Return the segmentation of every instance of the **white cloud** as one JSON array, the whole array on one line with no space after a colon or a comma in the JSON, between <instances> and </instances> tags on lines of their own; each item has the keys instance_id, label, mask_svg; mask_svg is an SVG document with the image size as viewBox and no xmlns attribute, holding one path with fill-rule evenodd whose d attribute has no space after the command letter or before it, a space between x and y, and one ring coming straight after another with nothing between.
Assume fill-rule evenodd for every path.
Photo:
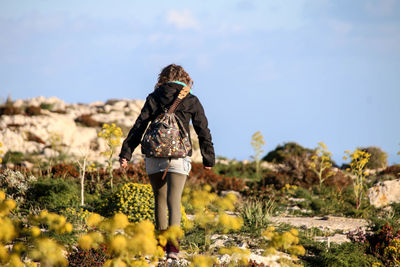
<instances>
[{"instance_id":1,"label":"white cloud","mask_svg":"<svg viewBox=\"0 0 400 267\"><path fill-rule=\"evenodd\" d=\"M192 29L196 30L200 27L197 21L188 9L185 9L181 11L173 10L168 11L167 17L166 19L168 23L173 25L177 27L179 29Z\"/></svg>"}]
</instances>

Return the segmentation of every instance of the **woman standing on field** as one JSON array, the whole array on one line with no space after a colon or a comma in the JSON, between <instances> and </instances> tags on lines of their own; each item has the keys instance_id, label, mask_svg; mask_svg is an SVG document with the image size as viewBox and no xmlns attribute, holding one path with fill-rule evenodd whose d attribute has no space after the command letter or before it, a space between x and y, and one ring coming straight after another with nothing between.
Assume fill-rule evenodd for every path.
<instances>
[{"instance_id":1,"label":"woman standing on field","mask_svg":"<svg viewBox=\"0 0 400 267\"><path fill-rule=\"evenodd\" d=\"M180 225L181 217L181 196L186 180L191 168L191 162L190 157L192 154L191 148L186 157L180 158L167 158L145 157L146 171L149 177L154 194L155 200L155 216L157 229L162 231L173 225ZM192 80L186 71L179 65L172 64L165 67L160 73L153 92L149 94L138 118L123 143L121 151L119 155L121 167L126 168L134 150L138 146L149 123L154 120L162 113L170 107L179 94L183 87L191 86ZM184 128L189 135L189 140L191 144L189 125L191 119L199 140L204 168L211 169L215 162L215 155L211 136L204 110L198 98L190 93L180 101L180 103L175 110L175 114L182 123ZM178 259L179 248L168 242L165 249L167 253L167 258ZM169 217L167 222L167 208Z\"/></svg>"}]
</instances>

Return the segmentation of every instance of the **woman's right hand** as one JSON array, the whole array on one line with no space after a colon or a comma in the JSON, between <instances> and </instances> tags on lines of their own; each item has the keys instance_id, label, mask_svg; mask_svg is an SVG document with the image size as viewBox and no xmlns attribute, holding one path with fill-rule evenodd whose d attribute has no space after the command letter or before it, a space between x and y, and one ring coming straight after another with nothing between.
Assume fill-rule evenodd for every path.
<instances>
[{"instance_id":1,"label":"woman's right hand","mask_svg":"<svg viewBox=\"0 0 400 267\"><path fill-rule=\"evenodd\" d=\"M120 167L125 168L126 168L128 163L126 159L125 158L121 158L119 159L120 165Z\"/></svg>"}]
</instances>

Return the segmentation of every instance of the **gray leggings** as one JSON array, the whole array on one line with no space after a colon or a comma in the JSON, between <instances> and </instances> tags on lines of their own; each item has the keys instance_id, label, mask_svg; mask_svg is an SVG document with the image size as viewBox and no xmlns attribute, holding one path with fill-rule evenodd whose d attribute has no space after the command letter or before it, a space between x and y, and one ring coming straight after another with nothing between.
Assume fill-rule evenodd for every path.
<instances>
[{"instance_id":1,"label":"gray leggings","mask_svg":"<svg viewBox=\"0 0 400 267\"><path fill-rule=\"evenodd\" d=\"M180 226L181 216L181 198L187 175L173 172L168 172L163 181L162 178L163 172L153 174L149 175L150 182L154 193L155 201L155 214L156 226L158 230L166 230L169 226L176 225ZM167 223L167 209L169 216Z\"/></svg>"}]
</instances>

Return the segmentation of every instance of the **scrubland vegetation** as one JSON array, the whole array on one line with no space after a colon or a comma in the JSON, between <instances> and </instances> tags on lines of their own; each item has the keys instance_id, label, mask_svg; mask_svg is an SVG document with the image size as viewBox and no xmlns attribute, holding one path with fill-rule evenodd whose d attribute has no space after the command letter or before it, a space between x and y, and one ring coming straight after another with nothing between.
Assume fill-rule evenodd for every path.
<instances>
[{"instance_id":1,"label":"scrubland vegetation","mask_svg":"<svg viewBox=\"0 0 400 267\"><path fill-rule=\"evenodd\" d=\"M166 266L163 248L168 240L180 245L184 260L172 266L267 266L250 255L262 256L283 266L400 266L400 204L393 203L382 208L376 208L369 203L366 190L379 181L400 179L400 166L387 166L385 153L377 147L363 148L346 152L348 164L340 167L331 160L331 154L325 144L319 143L315 149L305 148L295 143L286 143L269 152L262 158L264 140L260 132L253 136L252 144L255 151L254 162L244 163L220 158L213 170L203 169L201 164L194 163L182 199L182 227L173 227L163 232L156 231L154 224L154 201L145 171L143 162L131 163L125 170L112 168L122 132L117 125L104 125L98 136L107 140L109 149L102 154L107 158L107 164L103 166L97 162L90 162L87 158L77 159L59 153L58 157L39 161L34 154L29 155L11 151L1 152L2 166L0 173L0 265L5 266L122 266ZM320 217L335 216L366 219L369 225L366 230L361 229L347 233L348 241L340 244L316 241L315 237L333 235L324 230L273 223L271 218L276 216ZM23 165L23 161L33 162L33 167L28 168ZM32 109L24 112L38 112ZM217 245L222 239L223 245Z\"/></svg>"}]
</instances>

